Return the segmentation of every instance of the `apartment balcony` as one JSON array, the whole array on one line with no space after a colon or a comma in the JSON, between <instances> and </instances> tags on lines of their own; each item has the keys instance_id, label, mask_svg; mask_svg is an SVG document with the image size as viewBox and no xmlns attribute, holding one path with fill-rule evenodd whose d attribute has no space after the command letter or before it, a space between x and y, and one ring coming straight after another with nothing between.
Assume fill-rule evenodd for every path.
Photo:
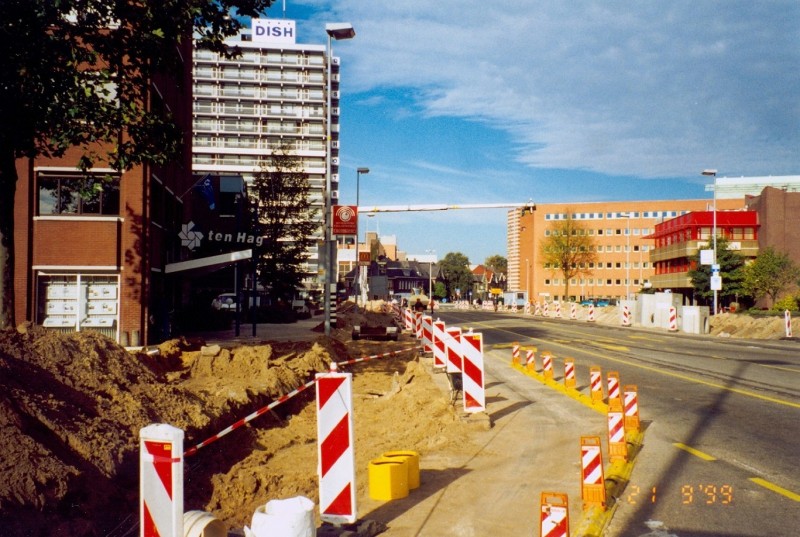
<instances>
[{"instance_id":1,"label":"apartment balcony","mask_svg":"<svg viewBox=\"0 0 800 537\"><path fill-rule=\"evenodd\" d=\"M655 262L673 259L692 258L696 256L700 248L706 246L707 242L703 241L692 241L677 243L668 246L654 248L650 253L650 262ZM729 249L738 253L747 258L753 258L757 256L758 252L758 240L729 240L728 245Z\"/></svg>"},{"instance_id":2,"label":"apartment balcony","mask_svg":"<svg viewBox=\"0 0 800 537\"><path fill-rule=\"evenodd\" d=\"M653 287L659 289L669 289L692 288L691 277L689 276L689 272L672 272L674 273L658 274L651 275L649 279Z\"/></svg>"}]
</instances>

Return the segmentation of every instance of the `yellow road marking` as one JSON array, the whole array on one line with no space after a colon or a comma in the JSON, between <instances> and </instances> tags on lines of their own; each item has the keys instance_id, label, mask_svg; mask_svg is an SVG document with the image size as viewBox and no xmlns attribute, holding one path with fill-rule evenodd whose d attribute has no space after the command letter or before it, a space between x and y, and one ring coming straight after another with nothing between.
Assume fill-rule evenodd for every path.
<instances>
[{"instance_id":1,"label":"yellow road marking","mask_svg":"<svg viewBox=\"0 0 800 537\"><path fill-rule=\"evenodd\" d=\"M800 373L800 369L794 368L785 367L769 365L765 364L755 364L763 367L768 368L785 371L796 373Z\"/></svg>"},{"instance_id":2,"label":"yellow road marking","mask_svg":"<svg viewBox=\"0 0 800 537\"><path fill-rule=\"evenodd\" d=\"M630 348L626 346L615 345L603 344L597 344L596 346L606 349L616 351L625 352L629 352Z\"/></svg>"},{"instance_id":3,"label":"yellow road marking","mask_svg":"<svg viewBox=\"0 0 800 537\"><path fill-rule=\"evenodd\" d=\"M627 339L640 340L659 342L663 342L663 338L658 338L647 336L633 335L629 335L625 337L629 338Z\"/></svg>"},{"instance_id":4,"label":"yellow road marking","mask_svg":"<svg viewBox=\"0 0 800 537\"><path fill-rule=\"evenodd\" d=\"M750 482L751 481L772 491L782 495L796 502L800 502L800 494L795 493L770 482L760 478L750 478Z\"/></svg>"},{"instance_id":5,"label":"yellow road marking","mask_svg":"<svg viewBox=\"0 0 800 537\"><path fill-rule=\"evenodd\" d=\"M712 461L716 460L716 458L703 452L691 447L681 443L673 443L674 446L691 454L706 461Z\"/></svg>"}]
</instances>

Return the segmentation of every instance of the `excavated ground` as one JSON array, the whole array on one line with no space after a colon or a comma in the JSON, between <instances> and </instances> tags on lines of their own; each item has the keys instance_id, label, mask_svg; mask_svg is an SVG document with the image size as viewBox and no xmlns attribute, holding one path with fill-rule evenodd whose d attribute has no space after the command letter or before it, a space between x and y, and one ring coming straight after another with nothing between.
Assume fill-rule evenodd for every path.
<instances>
[{"instance_id":1,"label":"excavated ground","mask_svg":"<svg viewBox=\"0 0 800 537\"><path fill-rule=\"evenodd\" d=\"M158 355L132 354L110 340L91 332L60 334L27 325L0 334L0 477L0 534L7 536L130 536L138 518L138 440L140 428L152 423L168 423L185 430L187 449L329 369L329 363L416 346L416 342L404 335L399 342L350 341L352 323L387 324L388 316L348 312L338 315L346 327L310 343L279 343L267 341L251 346L203 347L203 341L180 339L161 344ZM231 530L241 530L257 507L269 500L302 495L317 501L316 424L312 390L308 390L185 459L185 510L209 510ZM460 453L470 449L470 424L461 419L419 360L415 350L395 356L362 362L347 369L353 372L358 496L366 496L368 461L388 450L416 450L422 455L445 449ZM756 321L742 315L720 315L711 324L716 334L755 338L777 338L783 336L781 319ZM618 322L609 310L609 322Z\"/></svg>"}]
</instances>

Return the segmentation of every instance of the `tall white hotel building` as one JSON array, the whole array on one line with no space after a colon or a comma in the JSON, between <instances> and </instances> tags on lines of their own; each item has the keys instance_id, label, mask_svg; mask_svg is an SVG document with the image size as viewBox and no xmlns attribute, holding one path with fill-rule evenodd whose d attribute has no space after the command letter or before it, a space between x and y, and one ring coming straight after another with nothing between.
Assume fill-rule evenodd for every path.
<instances>
[{"instance_id":1,"label":"tall white hotel building","mask_svg":"<svg viewBox=\"0 0 800 537\"><path fill-rule=\"evenodd\" d=\"M288 140L301 160L311 186L311 204L316 208L320 226L316 234L319 243L310 249L305 270L311 274L319 274L323 244L324 193L326 181L326 123L327 58L325 45L297 44L295 22L283 19L253 19L251 30L227 42L242 49L241 57L227 59L207 50L195 49L193 55L193 172L197 175L209 173L220 176L241 176L248 185L273 151ZM332 204L338 203L339 177L339 57L331 59L331 174ZM305 283L311 288L321 288L321 282L314 278ZM220 188L225 189L225 182L220 182Z\"/></svg>"}]
</instances>

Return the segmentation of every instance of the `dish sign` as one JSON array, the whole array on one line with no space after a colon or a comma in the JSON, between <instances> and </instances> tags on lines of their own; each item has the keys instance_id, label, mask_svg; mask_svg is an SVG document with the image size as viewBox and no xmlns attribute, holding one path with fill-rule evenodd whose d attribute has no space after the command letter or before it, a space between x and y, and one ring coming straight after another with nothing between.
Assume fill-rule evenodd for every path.
<instances>
[{"instance_id":1,"label":"dish sign","mask_svg":"<svg viewBox=\"0 0 800 537\"><path fill-rule=\"evenodd\" d=\"M358 215L357 206L353 205L333 205L333 224L332 233L335 235L357 235L357 225Z\"/></svg>"}]
</instances>

